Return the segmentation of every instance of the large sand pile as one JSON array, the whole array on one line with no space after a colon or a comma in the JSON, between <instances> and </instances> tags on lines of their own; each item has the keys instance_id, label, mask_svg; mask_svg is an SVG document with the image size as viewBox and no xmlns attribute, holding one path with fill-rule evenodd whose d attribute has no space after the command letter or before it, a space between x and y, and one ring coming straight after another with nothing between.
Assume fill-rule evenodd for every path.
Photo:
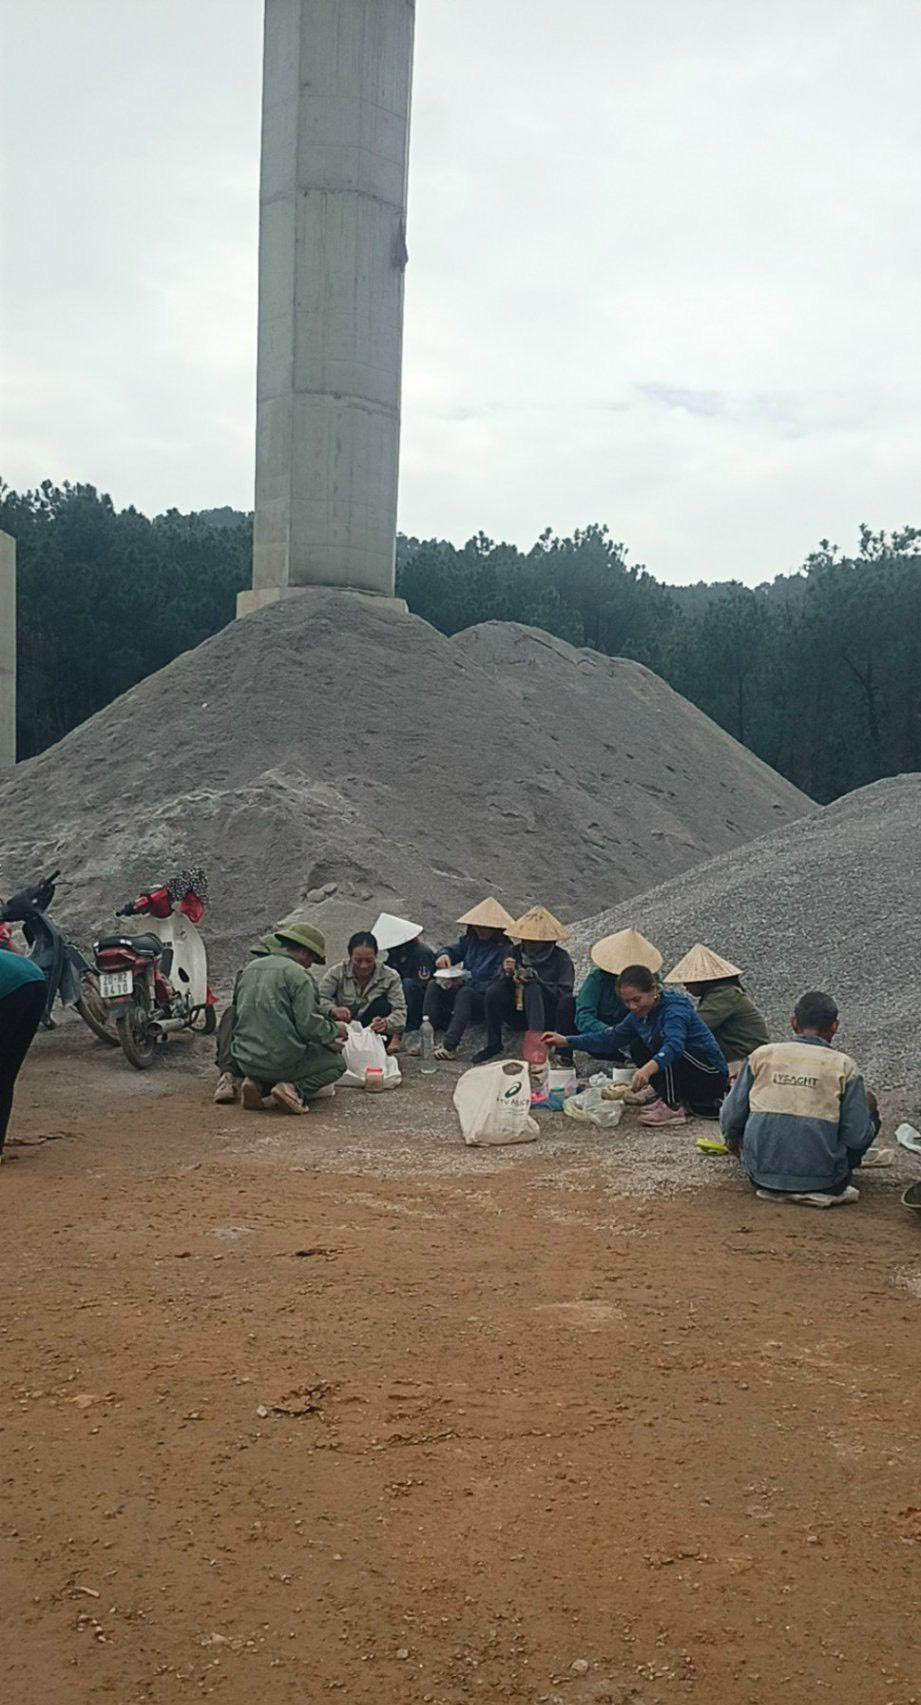
<instances>
[{"instance_id":1,"label":"large sand pile","mask_svg":"<svg viewBox=\"0 0 921 1705\"><path fill-rule=\"evenodd\" d=\"M857 1057L878 1088L894 1093L894 1105L911 1107L921 1089L921 1026L919 1020L921 913L918 897L917 859L921 802L921 775L912 774L883 781L851 794L822 811L686 873L633 901L581 922L574 928L575 956L585 967L587 950L593 939L633 923L661 948L668 969L694 941L703 941L746 970L745 983L778 1034L783 1033L795 998L808 988L824 988L836 998L841 1012L841 1045Z\"/></svg>"},{"instance_id":2,"label":"large sand pile","mask_svg":"<svg viewBox=\"0 0 921 1705\"><path fill-rule=\"evenodd\" d=\"M317 908L336 946L350 926L371 921L378 906L420 918L434 936L484 891L495 891L513 911L539 899L565 918L584 915L811 810L810 802L642 666L578 650L525 627L491 623L450 639L391 605L317 591L232 625L146 681L0 784L0 893L56 862L73 885L60 893L58 916L84 940L108 922L113 907L178 863L202 862L212 881L206 930L218 971L224 974L252 935L294 909Z\"/></svg>"}]
</instances>

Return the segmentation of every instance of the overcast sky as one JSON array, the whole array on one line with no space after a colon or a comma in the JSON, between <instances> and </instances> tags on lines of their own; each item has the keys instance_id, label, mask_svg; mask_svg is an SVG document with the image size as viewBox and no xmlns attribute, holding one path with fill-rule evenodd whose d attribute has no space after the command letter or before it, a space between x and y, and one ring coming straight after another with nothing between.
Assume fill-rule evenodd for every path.
<instances>
[{"instance_id":1,"label":"overcast sky","mask_svg":"<svg viewBox=\"0 0 921 1705\"><path fill-rule=\"evenodd\" d=\"M409 533L464 539L477 529L527 545L542 531L604 521L653 572L672 581L737 576L753 581L796 567L823 534L850 546L859 524L921 524L921 339L917 333L921 263L921 3L905 0L418 0L400 525ZM252 504L262 0L0 0L4 71L0 475L20 489L47 477L88 481L145 510Z\"/></svg>"}]
</instances>

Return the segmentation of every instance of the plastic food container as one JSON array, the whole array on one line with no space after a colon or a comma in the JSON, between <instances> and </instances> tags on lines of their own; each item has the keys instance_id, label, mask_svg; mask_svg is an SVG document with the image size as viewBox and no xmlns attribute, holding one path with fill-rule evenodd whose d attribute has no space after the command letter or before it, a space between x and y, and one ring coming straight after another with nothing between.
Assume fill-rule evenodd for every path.
<instances>
[{"instance_id":1,"label":"plastic food container","mask_svg":"<svg viewBox=\"0 0 921 1705\"><path fill-rule=\"evenodd\" d=\"M364 1087L367 1092L381 1092L384 1088L384 1072L380 1066L368 1066L365 1070Z\"/></svg>"}]
</instances>

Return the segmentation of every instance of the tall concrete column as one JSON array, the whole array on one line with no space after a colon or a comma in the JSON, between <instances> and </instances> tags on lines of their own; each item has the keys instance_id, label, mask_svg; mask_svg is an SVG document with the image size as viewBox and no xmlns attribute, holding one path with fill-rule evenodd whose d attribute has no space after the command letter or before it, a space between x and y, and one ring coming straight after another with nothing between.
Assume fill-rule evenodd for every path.
<instances>
[{"instance_id":1,"label":"tall concrete column","mask_svg":"<svg viewBox=\"0 0 921 1705\"><path fill-rule=\"evenodd\" d=\"M415 0L266 0L261 188L255 523L252 593L240 595L239 614L309 585L336 586L389 596L393 594L399 450L409 127Z\"/></svg>"},{"instance_id":2,"label":"tall concrete column","mask_svg":"<svg viewBox=\"0 0 921 1705\"><path fill-rule=\"evenodd\" d=\"M16 547L14 538L0 531L0 770L16 763Z\"/></svg>"}]
</instances>

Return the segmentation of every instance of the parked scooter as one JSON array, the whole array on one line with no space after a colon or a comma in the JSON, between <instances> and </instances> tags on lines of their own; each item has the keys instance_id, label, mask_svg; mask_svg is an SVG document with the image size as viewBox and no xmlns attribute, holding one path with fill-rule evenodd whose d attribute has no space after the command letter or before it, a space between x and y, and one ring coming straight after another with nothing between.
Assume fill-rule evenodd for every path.
<instances>
[{"instance_id":1,"label":"parked scooter","mask_svg":"<svg viewBox=\"0 0 921 1705\"><path fill-rule=\"evenodd\" d=\"M208 886L202 870L181 872L168 883L154 887L117 911L116 917L144 917L149 923L144 933L106 936L93 943L101 995L113 1020L125 1056L136 1069L146 1069L152 1063L159 1042L171 1031L187 1028L210 1035L216 1028L216 998L207 985L207 951L197 928L203 914Z\"/></svg>"},{"instance_id":2,"label":"parked scooter","mask_svg":"<svg viewBox=\"0 0 921 1705\"><path fill-rule=\"evenodd\" d=\"M19 922L30 952L29 957L43 970L47 986L46 1001L42 1024L47 1031L56 1027L51 1010L56 997L64 1007L73 1007L98 1038L115 1046L119 1039L111 1026L105 1004L101 997L96 972L76 946L64 937L47 913L54 899L60 871L56 870L39 882L15 894L0 907L0 950L16 951L8 925Z\"/></svg>"}]
</instances>

